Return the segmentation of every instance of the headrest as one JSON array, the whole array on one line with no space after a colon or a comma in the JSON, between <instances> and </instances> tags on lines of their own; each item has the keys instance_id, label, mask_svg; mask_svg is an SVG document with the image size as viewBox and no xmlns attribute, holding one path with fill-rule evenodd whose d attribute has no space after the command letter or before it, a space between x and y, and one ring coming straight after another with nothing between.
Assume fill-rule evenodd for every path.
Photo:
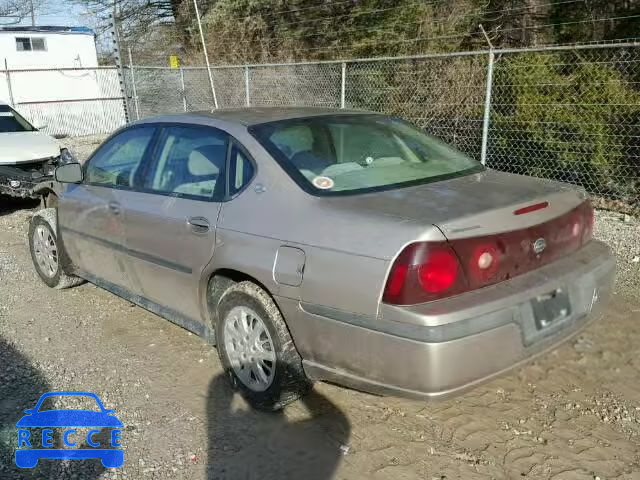
<instances>
[{"instance_id":1,"label":"headrest","mask_svg":"<svg viewBox=\"0 0 640 480\"><path fill-rule=\"evenodd\" d=\"M190 153L188 161L188 169L190 174L196 176L201 176L218 175L225 160L225 145L205 145L195 149Z\"/></svg>"}]
</instances>

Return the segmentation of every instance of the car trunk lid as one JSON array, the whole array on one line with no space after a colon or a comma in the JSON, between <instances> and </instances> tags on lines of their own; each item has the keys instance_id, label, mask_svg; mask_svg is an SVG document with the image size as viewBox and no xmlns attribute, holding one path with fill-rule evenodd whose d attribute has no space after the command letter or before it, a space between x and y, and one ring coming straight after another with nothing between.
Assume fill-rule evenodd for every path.
<instances>
[{"instance_id":1,"label":"car trunk lid","mask_svg":"<svg viewBox=\"0 0 640 480\"><path fill-rule=\"evenodd\" d=\"M504 232L539 224L561 215L574 208L584 200L584 194L575 188L561 183L489 170L444 181L417 186L372 193L328 199L342 209L356 210L403 218L411 221L438 226L449 239L460 238ZM520 215L514 215L515 210L545 201L549 203L546 208Z\"/></svg>"}]
</instances>

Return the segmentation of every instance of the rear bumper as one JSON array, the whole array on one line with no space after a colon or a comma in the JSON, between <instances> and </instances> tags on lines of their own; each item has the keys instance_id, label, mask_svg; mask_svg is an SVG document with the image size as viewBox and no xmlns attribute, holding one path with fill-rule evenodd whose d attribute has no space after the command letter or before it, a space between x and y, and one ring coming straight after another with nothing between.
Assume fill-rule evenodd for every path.
<instances>
[{"instance_id":1,"label":"rear bumper","mask_svg":"<svg viewBox=\"0 0 640 480\"><path fill-rule=\"evenodd\" d=\"M286 317L295 319L290 326L296 345L303 356L305 370L311 378L330 381L374 393L426 398L454 395L502 373L556 346L577 333L600 314L603 306L609 298L615 275L615 261L607 245L593 240L579 251L559 261L506 282L446 300L410 307L397 307L382 305L378 316L374 318L336 315L296 303L297 313L284 311ZM559 288L568 289L572 312L564 319L541 330L536 327L531 300Z\"/></svg>"}]
</instances>

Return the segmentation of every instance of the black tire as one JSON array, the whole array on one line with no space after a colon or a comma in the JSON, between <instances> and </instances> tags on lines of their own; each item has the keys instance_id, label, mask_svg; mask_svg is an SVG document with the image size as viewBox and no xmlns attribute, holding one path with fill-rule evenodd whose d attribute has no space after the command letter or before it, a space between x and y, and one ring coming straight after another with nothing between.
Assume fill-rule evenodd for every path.
<instances>
[{"instance_id":1,"label":"black tire","mask_svg":"<svg viewBox=\"0 0 640 480\"><path fill-rule=\"evenodd\" d=\"M62 250L63 248L57 237L57 230L56 225L57 219L55 209L44 209L39 211L32 217L29 227L29 247L32 260L35 269L42 281L51 288L61 289L68 288L81 284L84 280L72 274L68 270L65 264L66 256ZM34 234L38 227L43 227L53 241L56 248L57 266L53 274L45 272L37 260L34 242Z\"/></svg>"},{"instance_id":2,"label":"black tire","mask_svg":"<svg viewBox=\"0 0 640 480\"><path fill-rule=\"evenodd\" d=\"M277 411L307 393L312 387L312 382L306 377L302 365L302 360L296 349L283 317L271 297L262 289L254 283L246 281L234 285L227 290L218 305L218 320L216 324L216 338L218 353L232 388L239 391L251 406L259 410L268 411ZM255 391L248 387L235 373L225 347L224 328L225 322L229 313L233 308L239 306L248 307L258 314L269 331L276 357L274 377L269 387L263 391Z\"/></svg>"}]
</instances>

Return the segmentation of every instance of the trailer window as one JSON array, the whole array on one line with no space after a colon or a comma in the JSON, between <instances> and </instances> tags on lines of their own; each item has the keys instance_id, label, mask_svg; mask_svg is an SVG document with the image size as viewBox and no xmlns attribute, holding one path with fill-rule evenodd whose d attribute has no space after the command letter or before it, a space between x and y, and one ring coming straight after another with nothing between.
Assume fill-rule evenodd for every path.
<instances>
[{"instance_id":1,"label":"trailer window","mask_svg":"<svg viewBox=\"0 0 640 480\"><path fill-rule=\"evenodd\" d=\"M44 37L16 37L16 47L17 51L46 51L46 45Z\"/></svg>"}]
</instances>

